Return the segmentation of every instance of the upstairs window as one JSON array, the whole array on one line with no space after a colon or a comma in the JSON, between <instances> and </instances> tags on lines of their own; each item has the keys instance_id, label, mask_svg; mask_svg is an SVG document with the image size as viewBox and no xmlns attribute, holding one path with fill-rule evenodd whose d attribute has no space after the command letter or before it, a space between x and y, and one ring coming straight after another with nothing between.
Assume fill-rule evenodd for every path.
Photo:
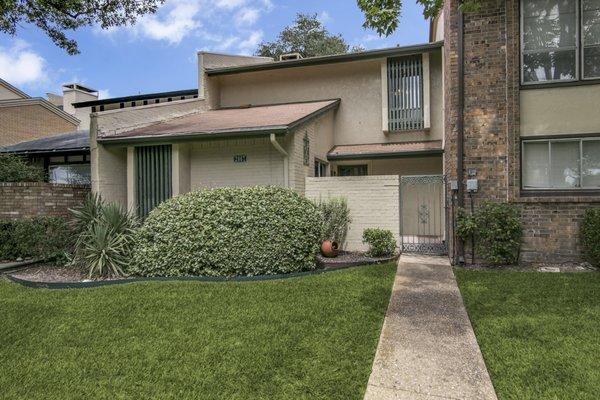
<instances>
[{"instance_id":1,"label":"upstairs window","mask_svg":"<svg viewBox=\"0 0 600 400\"><path fill-rule=\"evenodd\" d=\"M600 0L521 0L521 48L522 84L544 83L600 78Z\"/></svg>"},{"instance_id":2,"label":"upstairs window","mask_svg":"<svg viewBox=\"0 0 600 400\"><path fill-rule=\"evenodd\" d=\"M390 132L412 130L420 130L424 129L423 95L423 63L421 54L416 56L393 58L388 60L387 72L388 90L388 123Z\"/></svg>"}]
</instances>

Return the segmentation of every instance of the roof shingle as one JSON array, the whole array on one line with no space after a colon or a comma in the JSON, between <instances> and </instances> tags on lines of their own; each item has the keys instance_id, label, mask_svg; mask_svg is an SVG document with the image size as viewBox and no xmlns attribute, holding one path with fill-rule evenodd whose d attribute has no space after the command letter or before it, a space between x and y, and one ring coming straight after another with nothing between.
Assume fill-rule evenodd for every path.
<instances>
[{"instance_id":1,"label":"roof shingle","mask_svg":"<svg viewBox=\"0 0 600 400\"><path fill-rule=\"evenodd\" d=\"M350 159L392 157L399 157L411 155L415 155L443 153L442 140L430 140L428 141L416 141L370 144L344 145L340 145L336 146L330 150L327 156L328 160L345 159Z\"/></svg>"}]
</instances>

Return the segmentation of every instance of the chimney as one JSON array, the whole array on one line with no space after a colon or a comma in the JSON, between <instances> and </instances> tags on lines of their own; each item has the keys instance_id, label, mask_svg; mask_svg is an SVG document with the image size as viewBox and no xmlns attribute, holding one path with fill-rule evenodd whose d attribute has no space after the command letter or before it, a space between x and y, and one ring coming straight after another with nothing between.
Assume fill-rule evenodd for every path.
<instances>
[{"instance_id":1,"label":"chimney","mask_svg":"<svg viewBox=\"0 0 600 400\"><path fill-rule=\"evenodd\" d=\"M88 130L90 127L90 119L91 107L76 108L72 105L75 103L97 100L99 93L95 90L76 83L62 85L63 97L62 95L63 102L62 109L66 112L74 116L81 121L78 127L79 130Z\"/></svg>"},{"instance_id":2,"label":"chimney","mask_svg":"<svg viewBox=\"0 0 600 400\"><path fill-rule=\"evenodd\" d=\"M286 61L299 60L303 58L301 54L297 52L293 52L295 53L289 53L280 55L280 61Z\"/></svg>"},{"instance_id":3,"label":"chimney","mask_svg":"<svg viewBox=\"0 0 600 400\"><path fill-rule=\"evenodd\" d=\"M98 91L84 86L76 83L71 83L69 84L65 84L62 86L63 96L63 110L68 113L76 116L76 110L73 105L74 103L97 100L98 98Z\"/></svg>"}]
</instances>

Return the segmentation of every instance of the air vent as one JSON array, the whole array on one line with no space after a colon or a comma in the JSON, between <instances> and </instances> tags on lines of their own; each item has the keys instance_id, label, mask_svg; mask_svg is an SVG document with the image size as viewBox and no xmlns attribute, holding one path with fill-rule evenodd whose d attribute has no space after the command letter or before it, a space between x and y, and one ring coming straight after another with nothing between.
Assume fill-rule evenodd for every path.
<instances>
[{"instance_id":1,"label":"air vent","mask_svg":"<svg viewBox=\"0 0 600 400\"><path fill-rule=\"evenodd\" d=\"M284 54L280 56L280 61L284 61L299 60L303 58L301 54L296 52L297 53L292 53Z\"/></svg>"}]
</instances>

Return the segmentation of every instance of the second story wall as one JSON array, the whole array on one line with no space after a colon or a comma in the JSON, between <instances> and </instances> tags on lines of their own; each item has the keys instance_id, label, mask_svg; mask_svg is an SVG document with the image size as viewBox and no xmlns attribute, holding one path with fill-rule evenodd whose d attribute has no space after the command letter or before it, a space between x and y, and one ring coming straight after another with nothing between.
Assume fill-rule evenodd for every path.
<instances>
[{"instance_id":1,"label":"second story wall","mask_svg":"<svg viewBox=\"0 0 600 400\"><path fill-rule=\"evenodd\" d=\"M430 53L430 93L431 127L429 133L418 132L385 133L383 127L383 97L388 87L382 70L388 59L378 59L250 72L209 77L218 92L218 106L225 107L320 100L324 99L341 98L341 103L334 120L334 140L336 144L382 143L415 140L438 140L443 138L443 128L442 63L440 51Z\"/></svg>"}]
</instances>

